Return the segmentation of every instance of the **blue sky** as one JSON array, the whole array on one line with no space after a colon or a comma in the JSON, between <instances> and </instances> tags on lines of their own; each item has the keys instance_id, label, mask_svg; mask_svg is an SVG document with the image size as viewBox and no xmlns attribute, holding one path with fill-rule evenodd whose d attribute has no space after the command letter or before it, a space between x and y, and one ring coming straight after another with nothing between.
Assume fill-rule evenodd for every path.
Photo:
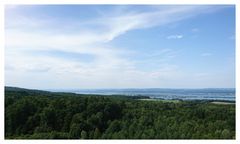
<instances>
[{"instance_id":1,"label":"blue sky","mask_svg":"<svg viewBox=\"0 0 240 144\"><path fill-rule=\"evenodd\" d=\"M5 85L42 89L69 88L215 88L220 87L231 88L235 88L235 7L232 5L24 5L6 5L5 11Z\"/></svg>"}]
</instances>

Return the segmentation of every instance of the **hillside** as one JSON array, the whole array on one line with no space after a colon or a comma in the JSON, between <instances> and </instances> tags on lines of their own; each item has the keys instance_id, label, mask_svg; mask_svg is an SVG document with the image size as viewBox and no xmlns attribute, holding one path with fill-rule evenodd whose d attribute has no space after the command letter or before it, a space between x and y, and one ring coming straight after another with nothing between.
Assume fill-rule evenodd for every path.
<instances>
[{"instance_id":1,"label":"hillside","mask_svg":"<svg viewBox=\"0 0 240 144\"><path fill-rule=\"evenodd\" d=\"M177 102L165 101L149 101L134 99L130 97L114 96L84 95L69 93L56 93L44 91L23 89L10 87L5 87L5 138L8 139L235 139L235 104L227 105L221 105L213 104L207 101L181 101Z\"/></svg>"}]
</instances>

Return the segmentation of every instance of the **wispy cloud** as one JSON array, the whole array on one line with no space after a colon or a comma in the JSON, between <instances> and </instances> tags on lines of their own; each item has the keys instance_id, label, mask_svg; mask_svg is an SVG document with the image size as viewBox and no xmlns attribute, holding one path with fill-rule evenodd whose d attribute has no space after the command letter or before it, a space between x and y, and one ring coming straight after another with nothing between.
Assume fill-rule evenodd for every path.
<instances>
[{"instance_id":1,"label":"wispy cloud","mask_svg":"<svg viewBox=\"0 0 240 144\"><path fill-rule=\"evenodd\" d=\"M182 39L183 37L183 35L179 35L178 34L174 35L171 35L167 36L167 39Z\"/></svg>"},{"instance_id":2,"label":"wispy cloud","mask_svg":"<svg viewBox=\"0 0 240 144\"><path fill-rule=\"evenodd\" d=\"M129 60L125 56L129 54L129 51L111 45L110 42L132 30L143 29L162 26L172 23L174 23L205 13L210 9L214 9L214 7L208 6L169 6L165 8L154 7L150 10L144 11L135 11L127 7L122 10L117 11L117 13L105 12L93 19L80 20L79 19L69 22L47 16L37 17L33 17L26 14L17 13L13 15L6 14L6 64L6 69L13 72L7 74L7 81L14 81L14 75L18 75L14 71L18 72L22 77L19 76L22 80L28 78L28 71L34 79L34 72L44 73L42 75L51 79L51 77L58 79L56 83L65 83L65 76L74 83L80 81L84 82L81 84L72 85L78 87L98 87L100 82L103 88L112 85L116 87L132 87L147 83L149 86L160 85L159 80L169 78L176 74L178 67L163 62L162 66L157 67L153 70L149 71L145 71L137 68L134 61ZM165 58L174 57L174 53L170 50L167 49L151 55ZM77 57L91 57L91 60L87 62L81 59L67 59L62 55ZM178 34L167 36L167 39L181 39L184 35ZM53 55L54 51L62 52ZM45 54L38 53L43 50ZM29 51L36 53L31 55ZM61 86L67 86L67 83ZM16 10L18 7L14 7Z\"/></svg>"}]
</instances>

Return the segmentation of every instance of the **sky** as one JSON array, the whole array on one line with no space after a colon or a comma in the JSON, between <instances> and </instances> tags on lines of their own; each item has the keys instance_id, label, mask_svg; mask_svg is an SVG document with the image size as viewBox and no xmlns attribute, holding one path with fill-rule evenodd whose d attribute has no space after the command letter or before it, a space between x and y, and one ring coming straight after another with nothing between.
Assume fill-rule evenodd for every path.
<instances>
[{"instance_id":1,"label":"sky","mask_svg":"<svg viewBox=\"0 0 240 144\"><path fill-rule=\"evenodd\" d=\"M67 89L124 88L235 88L235 5L5 5L5 85L28 88L47 89Z\"/></svg>"}]
</instances>

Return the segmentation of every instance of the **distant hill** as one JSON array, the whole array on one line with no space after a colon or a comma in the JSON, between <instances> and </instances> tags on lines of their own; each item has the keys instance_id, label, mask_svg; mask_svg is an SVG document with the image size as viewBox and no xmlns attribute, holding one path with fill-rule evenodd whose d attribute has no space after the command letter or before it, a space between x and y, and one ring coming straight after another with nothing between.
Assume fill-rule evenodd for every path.
<instances>
[{"instance_id":1,"label":"distant hill","mask_svg":"<svg viewBox=\"0 0 240 144\"><path fill-rule=\"evenodd\" d=\"M5 86L5 89L3 90L8 91L21 92L25 92L23 91L30 93L50 93L52 92L42 90L32 89L21 88L17 87Z\"/></svg>"},{"instance_id":2,"label":"distant hill","mask_svg":"<svg viewBox=\"0 0 240 144\"><path fill-rule=\"evenodd\" d=\"M27 96L41 95L50 96L54 94L52 92L40 90L32 89L21 88L17 87L5 86L5 95L7 96L11 96L15 95L20 96L24 96L22 95Z\"/></svg>"},{"instance_id":3,"label":"distant hill","mask_svg":"<svg viewBox=\"0 0 240 144\"><path fill-rule=\"evenodd\" d=\"M21 88L17 87L5 86L5 91L21 91L34 92L46 92L50 93L47 91L39 90L35 89L31 89Z\"/></svg>"},{"instance_id":4,"label":"distant hill","mask_svg":"<svg viewBox=\"0 0 240 144\"><path fill-rule=\"evenodd\" d=\"M112 97L112 96L116 98L135 99L150 99L150 97L148 96L134 96L118 95L107 95L91 94L79 94L68 92L51 92L42 90L32 89L21 88L17 87L5 86L5 92L7 96L17 95L22 96L36 96L40 95L49 96L64 96L68 95L75 96L97 96Z\"/></svg>"}]
</instances>

